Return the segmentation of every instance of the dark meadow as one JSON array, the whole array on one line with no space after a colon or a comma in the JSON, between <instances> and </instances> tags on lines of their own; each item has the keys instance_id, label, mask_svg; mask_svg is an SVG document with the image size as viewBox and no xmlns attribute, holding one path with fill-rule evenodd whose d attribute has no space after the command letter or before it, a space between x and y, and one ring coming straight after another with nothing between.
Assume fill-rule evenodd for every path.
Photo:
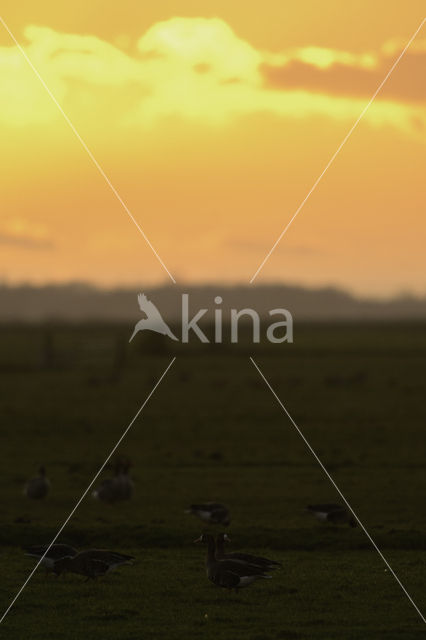
<instances>
[{"instance_id":1,"label":"dark meadow","mask_svg":"<svg viewBox=\"0 0 426 640\"><path fill-rule=\"evenodd\" d=\"M129 344L128 339L139 316L135 293L94 291L100 314L93 314L92 288L56 288L51 298L27 294L3 287L0 338L1 414L2 418L1 547L2 582L0 593L2 611L6 608L34 566L35 559L24 556L23 546L49 543L171 361L177 358L58 540L80 549L101 548L135 556L134 564L89 582L69 572L57 578L40 567L2 624L8 638L21 639L31 627L31 638L189 638L235 638L343 638L382 638L418 638L423 631L421 619L360 527L318 520L305 510L308 504L343 502L250 360L255 361L421 610L425 607L426 511L423 504L426 490L424 441L426 349L425 314L391 313L402 301L367 302L336 292L326 294L347 302L344 318L316 292L307 292L294 315L294 344L252 344L250 326L242 327L239 344L202 344L193 338L187 346L151 332L142 332ZM226 530L230 540L226 550L255 553L283 563L270 580L259 581L236 593L215 587L205 575L205 546L192 544L204 530L215 534ZM110 504L95 499L90 493L113 474L118 454L129 460L133 491L129 499ZM207 524L185 511L190 504L208 501L223 503L230 509L230 526ZM22 491L29 477L36 475L42 464L52 486L43 500L29 500ZM277 298L258 286L252 307L260 309ZM194 308L214 298L215 292L209 289L194 297ZM170 304L165 314L177 333L180 326ZM235 301L235 307L249 306L246 290ZM125 317L118 319L120 300L125 300ZM47 622L40 604L50 602ZM153 291L148 294L163 309L162 302ZM87 308L81 302L81 295L88 298ZM424 301L411 302L422 310Z\"/></svg>"}]
</instances>

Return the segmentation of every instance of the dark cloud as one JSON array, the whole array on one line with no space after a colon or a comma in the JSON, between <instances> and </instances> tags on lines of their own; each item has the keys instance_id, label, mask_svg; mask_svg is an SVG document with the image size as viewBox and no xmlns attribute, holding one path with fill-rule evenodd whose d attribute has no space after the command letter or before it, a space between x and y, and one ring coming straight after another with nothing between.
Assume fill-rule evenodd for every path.
<instances>
[{"instance_id":1,"label":"dark cloud","mask_svg":"<svg viewBox=\"0 0 426 640\"><path fill-rule=\"evenodd\" d=\"M205 63L201 62L193 65L193 69L198 73L203 74L209 73L212 69L212 67L209 63Z\"/></svg>"},{"instance_id":2,"label":"dark cloud","mask_svg":"<svg viewBox=\"0 0 426 640\"><path fill-rule=\"evenodd\" d=\"M37 238L27 235L16 235L0 232L0 245L5 245L32 250L52 250L54 246L53 242L47 239L41 239Z\"/></svg>"},{"instance_id":3,"label":"dark cloud","mask_svg":"<svg viewBox=\"0 0 426 640\"><path fill-rule=\"evenodd\" d=\"M222 85L226 85L241 84L243 81L243 79L235 76L236 77L230 77L221 81L220 84Z\"/></svg>"},{"instance_id":4,"label":"dark cloud","mask_svg":"<svg viewBox=\"0 0 426 640\"><path fill-rule=\"evenodd\" d=\"M254 251L258 252L261 251L267 251L270 246L268 239L262 240L250 239L232 236L226 239L225 245L237 250ZM307 245L294 245L286 244L286 252L293 255L314 255L324 253L323 249L318 246Z\"/></svg>"},{"instance_id":5,"label":"dark cloud","mask_svg":"<svg viewBox=\"0 0 426 640\"><path fill-rule=\"evenodd\" d=\"M138 57L143 60L154 60L165 59L166 57L164 53L154 50L140 50L138 53Z\"/></svg>"},{"instance_id":6,"label":"dark cloud","mask_svg":"<svg viewBox=\"0 0 426 640\"><path fill-rule=\"evenodd\" d=\"M373 69L354 67L336 63L325 69L321 69L309 64L299 61L293 61L283 66L275 66L264 63L260 67L266 88L280 90L293 90L297 89L329 94L352 97L369 97L373 94L388 72L397 56L395 53L393 57L383 57L378 66ZM407 52L380 92L377 98L396 100L401 102L426 100L426 52Z\"/></svg>"}]
</instances>

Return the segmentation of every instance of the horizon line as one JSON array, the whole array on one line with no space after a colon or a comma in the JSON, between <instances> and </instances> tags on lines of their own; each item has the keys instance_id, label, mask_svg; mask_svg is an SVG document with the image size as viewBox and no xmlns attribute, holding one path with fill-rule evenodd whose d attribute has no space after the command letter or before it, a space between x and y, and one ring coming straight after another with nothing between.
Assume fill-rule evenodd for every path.
<instances>
[{"instance_id":1,"label":"horizon line","mask_svg":"<svg viewBox=\"0 0 426 640\"><path fill-rule=\"evenodd\" d=\"M117 283L105 284L93 281L73 279L60 282L54 281L36 282L24 281L12 282L5 279L0 279L0 289L20 289L27 288L37 290L47 289L84 288L104 293L112 293L118 291L145 291L163 289L179 290L183 288L196 289L210 289L216 287L229 290L234 289L242 289L253 290L252 286L243 281L228 282L219 280L193 281L182 281L176 286L165 280L152 283ZM345 295L358 301L387 302L406 299L417 300L426 300L426 291L420 292L406 288L384 293L364 292L358 291L337 283L311 284L297 282L273 280L256 285L256 289L262 290L283 287L288 289L299 290L311 293L317 293L329 291Z\"/></svg>"}]
</instances>

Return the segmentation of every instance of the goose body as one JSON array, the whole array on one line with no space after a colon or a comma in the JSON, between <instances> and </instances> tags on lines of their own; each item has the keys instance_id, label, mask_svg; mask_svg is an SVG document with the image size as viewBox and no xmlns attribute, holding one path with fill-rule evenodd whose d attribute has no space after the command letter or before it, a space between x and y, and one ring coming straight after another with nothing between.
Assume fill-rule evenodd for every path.
<instances>
[{"instance_id":1,"label":"goose body","mask_svg":"<svg viewBox=\"0 0 426 640\"><path fill-rule=\"evenodd\" d=\"M308 505L307 511L314 515L319 521L328 522L338 525L339 524L347 524L352 527L357 527L357 521L351 512L346 508L339 504L327 503L326 504Z\"/></svg>"},{"instance_id":2,"label":"goose body","mask_svg":"<svg viewBox=\"0 0 426 640\"><path fill-rule=\"evenodd\" d=\"M212 535L208 534L204 534L195 542L202 542L206 543L208 547L206 565L207 576L210 581L217 586L224 588L237 590L248 586L259 579L269 579L273 576L266 575L263 569L240 561L230 560L217 560L216 555L216 548L215 541Z\"/></svg>"},{"instance_id":3,"label":"goose body","mask_svg":"<svg viewBox=\"0 0 426 640\"><path fill-rule=\"evenodd\" d=\"M133 482L129 476L128 470L130 465L118 462L115 467L115 475L112 477L104 479L98 488L92 492L92 496L97 499L110 504L130 499L133 493L134 486Z\"/></svg>"},{"instance_id":4,"label":"goose body","mask_svg":"<svg viewBox=\"0 0 426 640\"><path fill-rule=\"evenodd\" d=\"M224 505L220 503L210 502L197 504L192 504L186 512L194 515L200 518L204 522L208 524L220 524L226 526L230 525L230 516L229 509Z\"/></svg>"},{"instance_id":5,"label":"goose body","mask_svg":"<svg viewBox=\"0 0 426 640\"><path fill-rule=\"evenodd\" d=\"M55 561L53 569L58 576L64 572L69 572L79 574L93 579L99 576L104 575L110 571L123 564L132 564L135 558L132 556L106 550L90 549L79 553L73 557L64 557Z\"/></svg>"},{"instance_id":6,"label":"goose body","mask_svg":"<svg viewBox=\"0 0 426 640\"><path fill-rule=\"evenodd\" d=\"M116 477L116 493L119 500L127 500L131 498L133 493L134 484L131 478L129 477L127 469L124 469L118 473Z\"/></svg>"},{"instance_id":7,"label":"goose body","mask_svg":"<svg viewBox=\"0 0 426 640\"><path fill-rule=\"evenodd\" d=\"M72 546L64 544L53 544L47 552L46 551L50 545L33 545L25 548L26 554L27 556L34 557L39 559L43 557L41 564L43 566L49 571L53 571L55 563L58 560L65 557L73 557L77 555L78 551Z\"/></svg>"},{"instance_id":8,"label":"goose body","mask_svg":"<svg viewBox=\"0 0 426 640\"><path fill-rule=\"evenodd\" d=\"M216 553L215 555L217 560L231 560L242 563L251 565L262 569L265 571L273 570L282 567L282 564L276 561L246 553L234 552L225 553L224 543L231 540L227 534L222 533L217 535L216 542Z\"/></svg>"},{"instance_id":9,"label":"goose body","mask_svg":"<svg viewBox=\"0 0 426 640\"><path fill-rule=\"evenodd\" d=\"M117 488L116 481L115 477L109 478L103 480L97 489L92 492L92 496L96 499L110 504L117 501Z\"/></svg>"},{"instance_id":10,"label":"goose body","mask_svg":"<svg viewBox=\"0 0 426 640\"><path fill-rule=\"evenodd\" d=\"M26 485L24 489L24 493L27 498L37 500L42 499L46 497L50 489L50 483L46 475L46 471L44 466L39 468L39 475L29 480Z\"/></svg>"}]
</instances>

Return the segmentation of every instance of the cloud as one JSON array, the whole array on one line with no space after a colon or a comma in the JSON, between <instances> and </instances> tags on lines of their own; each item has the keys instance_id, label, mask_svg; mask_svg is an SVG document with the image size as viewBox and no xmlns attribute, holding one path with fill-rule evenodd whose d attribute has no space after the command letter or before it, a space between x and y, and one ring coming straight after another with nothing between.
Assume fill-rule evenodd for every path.
<instances>
[{"instance_id":1,"label":"cloud","mask_svg":"<svg viewBox=\"0 0 426 640\"><path fill-rule=\"evenodd\" d=\"M259 254L265 253L270 247L271 239L265 235L265 237L260 239L256 239L239 236L229 236L224 243L224 245L238 251L242 249L246 252L251 252ZM291 244L287 243L286 248L286 253L296 256L306 257L306 256L322 254L324 252L323 248L317 245L309 244Z\"/></svg>"},{"instance_id":2,"label":"cloud","mask_svg":"<svg viewBox=\"0 0 426 640\"><path fill-rule=\"evenodd\" d=\"M30 26L25 29L25 50L62 106L76 121L92 128L119 127L130 129L154 125L164 117L173 116L219 125L242 115L267 112L284 118L306 118L316 114L331 119L355 119L365 105L365 97L371 95L382 79L401 45L397 42L387 43L380 52L359 54L315 47L307 47L275 54L259 50L236 35L226 22L217 18L175 18L153 24L137 41L130 55L112 44L92 35L65 34L46 27ZM60 118L60 114L17 48L13 46L0 48L0 120L18 126L34 123L42 126ZM426 117L420 103L425 97L425 85L420 80L420 69L425 60L426 47L421 42L410 50L379 100L372 105L365 118L372 126L392 126L411 134L423 129Z\"/></svg>"},{"instance_id":3,"label":"cloud","mask_svg":"<svg viewBox=\"0 0 426 640\"><path fill-rule=\"evenodd\" d=\"M27 249L44 250L50 250L54 248L54 244L45 226L38 223L20 218L12 218L3 222L0 227L0 244Z\"/></svg>"},{"instance_id":4,"label":"cloud","mask_svg":"<svg viewBox=\"0 0 426 640\"><path fill-rule=\"evenodd\" d=\"M391 67L399 52L386 48L386 53L381 53L376 57L370 56L370 62L362 65L353 60L352 64L342 56L335 55L326 66L319 66L311 59L300 56L295 59L289 59L282 65L270 64L266 62L262 63L260 70L267 88L288 91L297 89L337 96L362 97L367 98L371 97L384 78ZM378 100L392 100L403 103L410 102L424 102L426 98L426 85L424 81L426 65L426 51L419 48L408 50L400 63L399 69L395 70L377 97Z\"/></svg>"}]
</instances>

